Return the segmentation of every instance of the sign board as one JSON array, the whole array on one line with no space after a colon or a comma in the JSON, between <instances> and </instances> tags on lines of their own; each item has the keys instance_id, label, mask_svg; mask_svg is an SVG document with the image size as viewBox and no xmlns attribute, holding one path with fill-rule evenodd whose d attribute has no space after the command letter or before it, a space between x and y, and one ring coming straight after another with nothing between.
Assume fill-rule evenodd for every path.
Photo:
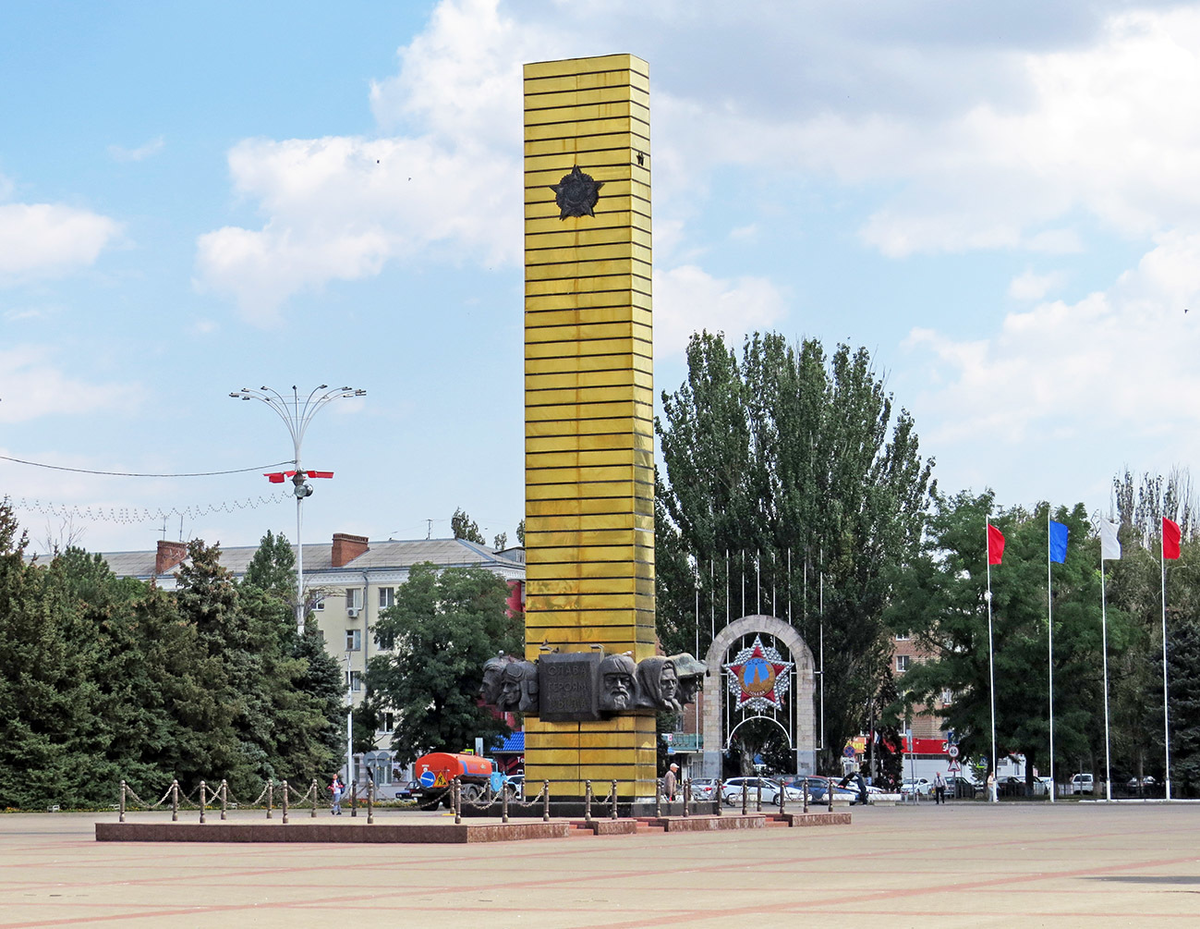
<instances>
[{"instance_id":1,"label":"sign board","mask_svg":"<svg viewBox=\"0 0 1200 929\"><path fill-rule=\"evenodd\" d=\"M430 788L428 787L433 787L436 779L434 772L426 770L427 771L422 772L419 779L423 787Z\"/></svg>"},{"instance_id":2,"label":"sign board","mask_svg":"<svg viewBox=\"0 0 1200 929\"><path fill-rule=\"evenodd\" d=\"M952 758L956 758L959 754L959 750L957 745L951 744L947 750L947 754Z\"/></svg>"},{"instance_id":3,"label":"sign board","mask_svg":"<svg viewBox=\"0 0 1200 929\"><path fill-rule=\"evenodd\" d=\"M596 651L585 653L552 653L543 655L538 659L539 714L542 722L564 722L593 721L601 719L598 704L600 686L599 671L602 655Z\"/></svg>"},{"instance_id":4,"label":"sign board","mask_svg":"<svg viewBox=\"0 0 1200 929\"><path fill-rule=\"evenodd\" d=\"M956 774L961 771L961 765L956 761L952 761L948 766L948 772Z\"/></svg>"}]
</instances>

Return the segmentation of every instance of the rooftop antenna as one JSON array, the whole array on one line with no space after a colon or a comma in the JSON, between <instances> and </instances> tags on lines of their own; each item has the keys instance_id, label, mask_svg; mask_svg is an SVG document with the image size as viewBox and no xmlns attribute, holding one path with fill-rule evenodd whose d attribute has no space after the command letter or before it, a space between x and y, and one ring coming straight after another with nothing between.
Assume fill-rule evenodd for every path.
<instances>
[{"instance_id":1,"label":"rooftop antenna","mask_svg":"<svg viewBox=\"0 0 1200 929\"><path fill-rule=\"evenodd\" d=\"M427 540L431 540L432 524L432 519L428 517L427 522Z\"/></svg>"}]
</instances>

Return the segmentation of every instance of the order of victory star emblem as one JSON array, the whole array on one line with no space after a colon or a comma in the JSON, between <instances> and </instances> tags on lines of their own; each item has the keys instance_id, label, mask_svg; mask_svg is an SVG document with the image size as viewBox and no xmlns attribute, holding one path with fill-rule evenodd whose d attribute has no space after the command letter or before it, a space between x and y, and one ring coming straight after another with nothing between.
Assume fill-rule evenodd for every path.
<instances>
[{"instance_id":1,"label":"order of victory star emblem","mask_svg":"<svg viewBox=\"0 0 1200 929\"><path fill-rule=\"evenodd\" d=\"M594 210L599 198L599 189L603 186L603 182L597 182L589 175L580 171L577 164L570 173L563 176L559 183L549 187L556 193L556 204L560 209L560 220L570 217L594 216Z\"/></svg>"},{"instance_id":2,"label":"order of victory star emblem","mask_svg":"<svg viewBox=\"0 0 1200 929\"><path fill-rule=\"evenodd\" d=\"M722 666L728 673L728 687L730 694L736 697L735 710L748 706L755 711L776 710L782 707L783 698L790 688L790 670L795 664L783 659L776 648L762 645L761 636L757 636L752 646L741 650L731 663Z\"/></svg>"}]
</instances>

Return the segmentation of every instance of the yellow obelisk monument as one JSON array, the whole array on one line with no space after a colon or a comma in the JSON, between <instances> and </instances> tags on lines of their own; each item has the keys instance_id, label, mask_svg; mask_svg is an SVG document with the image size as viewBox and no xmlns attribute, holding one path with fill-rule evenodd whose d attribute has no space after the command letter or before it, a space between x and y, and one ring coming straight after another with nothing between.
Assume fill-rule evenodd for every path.
<instances>
[{"instance_id":1,"label":"yellow obelisk monument","mask_svg":"<svg viewBox=\"0 0 1200 929\"><path fill-rule=\"evenodd\" d=\"M647 63L629 54L528 64L524 68L525 237L526 659L534 660L547 651L585 652L595 647L641 660L654 654L654 512L649 88ZM597 796L607 795L614 778L622 801L655 795L655 717L645 713L570 723L526 719L525 777L533 784L550 778L554 797L583 796L585 780L592 779Z\"/></svg>"}]
</instances>

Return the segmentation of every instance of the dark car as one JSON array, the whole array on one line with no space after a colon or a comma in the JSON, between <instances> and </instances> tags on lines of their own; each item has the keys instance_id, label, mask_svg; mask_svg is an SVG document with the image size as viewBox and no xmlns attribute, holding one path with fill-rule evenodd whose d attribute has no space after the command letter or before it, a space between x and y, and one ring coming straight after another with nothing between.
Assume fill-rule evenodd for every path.
<instances>
[{"instance_id":1,"label":"dark car","mask_svg":"<svg viewBox=\"0 0 1200 929\"><path fill-rule=\"evenodd\" d=\"M968 799L972 799L976 797L981 789L974 783L966 778L958 776L947 779L946 796L949 798Z\"/></svg>"},{"instance_id":2,"label":"dark car","mask_svg":"<svg viewBox=\"0 0 1200 929\"><path fill-rule=\"evenodd\" d=\"M395 786L395 798L398 800L410 800L415 799L416 793L423 788L419 780L411 780L404 783L400 783Z\"/></svg>"}]
</instances>

